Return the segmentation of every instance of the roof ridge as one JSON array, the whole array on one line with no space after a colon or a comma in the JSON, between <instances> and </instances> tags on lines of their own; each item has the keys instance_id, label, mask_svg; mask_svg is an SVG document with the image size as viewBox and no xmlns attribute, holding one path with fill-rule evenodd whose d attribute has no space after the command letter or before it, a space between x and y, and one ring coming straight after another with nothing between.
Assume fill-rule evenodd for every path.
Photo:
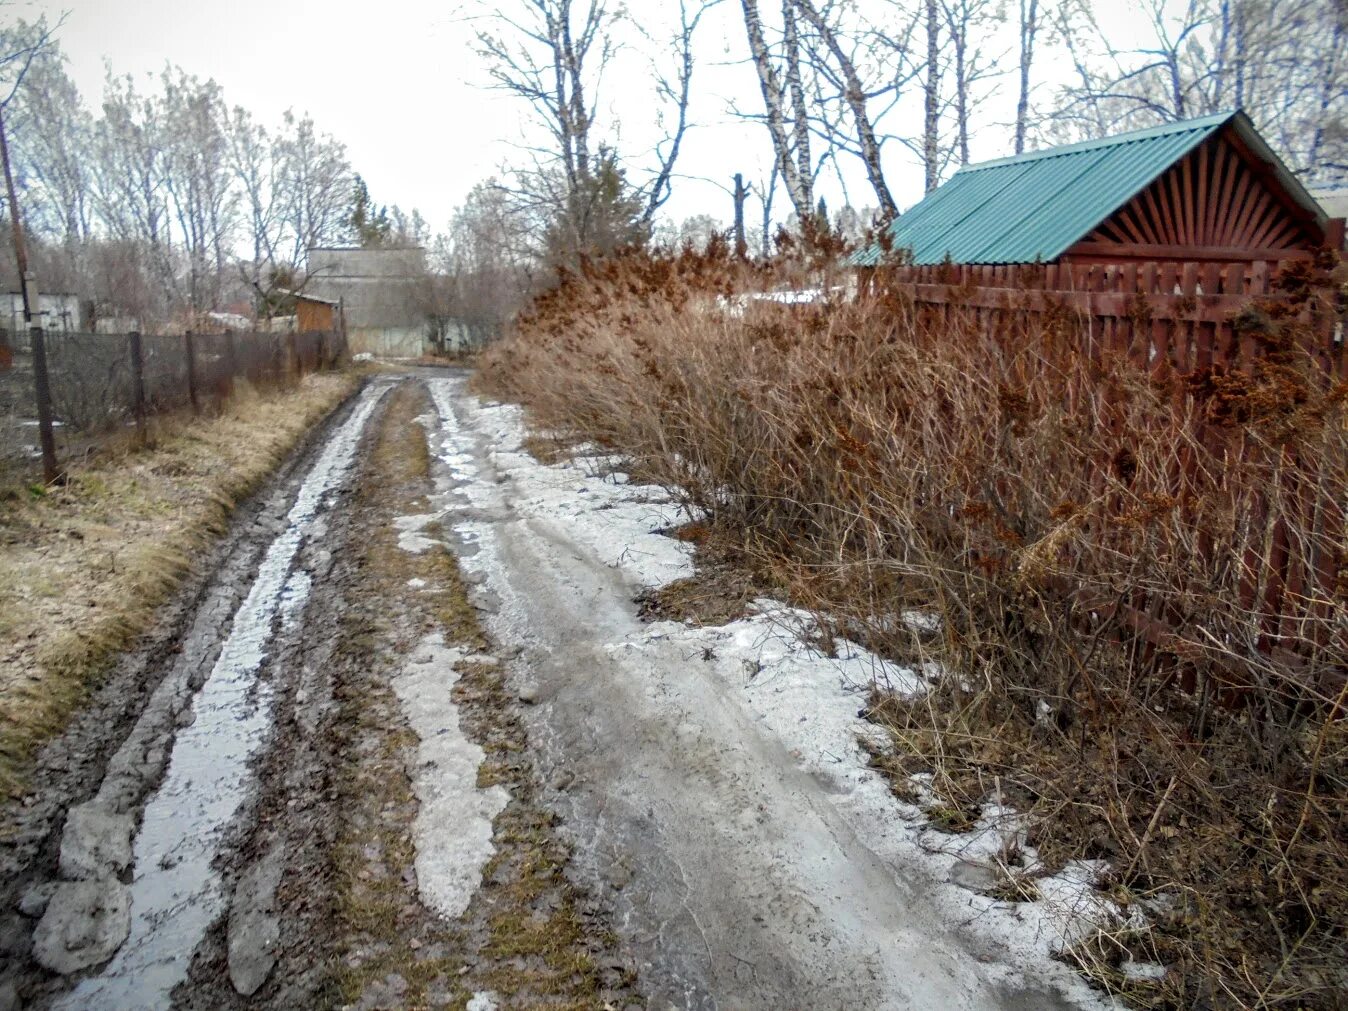
<instances>
[{"instance_id":1,"label":"roof ridge","mask_svg":"<svg viewBox=\"0 0 1348 1011\"><path fill-rule=\"evenodd\" d=\"M1101 149L1186 132L1209 131L1221 126L1238 115L1238 111L1230 111L1192 119L1162 124L1104 137L1041 149L961 167L956 174L1003 167L1008 165Z\"/></svg>"}]
</instances>

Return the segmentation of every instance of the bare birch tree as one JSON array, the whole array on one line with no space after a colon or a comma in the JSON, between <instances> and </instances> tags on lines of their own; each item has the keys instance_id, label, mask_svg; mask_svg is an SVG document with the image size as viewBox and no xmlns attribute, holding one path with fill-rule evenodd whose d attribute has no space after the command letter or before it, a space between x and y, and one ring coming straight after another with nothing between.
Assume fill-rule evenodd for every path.
<instances>
[{"instance_id":1,"label":"bare birch tree","mask_svg":"<svg viewBox=\"0 0 1348 1011\"><path fill-rule=\"evenodd\" d=\"M307 250L339 241L344 234L347 212L355 176L344 145L329 135L320 133L311 117L288 111L283 118L281 138L278 142L281 173L280 213L284 222L288 250L284 262L294 265L304 262Z\"/></svg>"},{"instance_id":2,"label":"bare birch tree","mask_svg":"<svg viewBox=\"0 0 1348 1011\"><path fill-rule=\"evenodd\" d=\"M756 70L764 103L764 118L772 144L776 166L798 219L803 222L811 218L815 209L813 197L813 173L807 150L803 171L801 160L796 156L801 137L801 117L789 104L794 104L795 87L787 84L783 78L792 78L799 86L800 72L798 53L795 67L779 73L776 60L770 50L757 0L741 0L751 58ZM808 143L808 120L806 120L805 138ZM792 125L788 133L788 110Z\"/></svg>"},{"instance_id":3,"label":"bare birch tree","mask_svg":"<svg viewBox=\"0 0 1348 1011\"><path fill-rule=\"evenodd\" d=\"M177 68L168 68L163 74L160 134L163 140L161 169L163 186L176 230L176 245L185 261L180 294L194 314L218 308L236 220L237 197L229 167L228 145L223 128L224 108L220 87L213 81L201 81Z\"/></svg>"},{"instance_id":4,"label":"bare birch tree","mask_svg":"<svg viewBox=\"0 0 1348 1011\"><path fill-rule=\"evenodd\" d=\"M957 156L960 166L969 164L971 120L978 97L976 90L984 80L998 72L997 61L985 51L984 43L999 13L992 0L942 0L943 15L949 41L947 46L950 51L948 59L953 78L950 102L955 122Z\"/></svg>"},{"instance_id":5,"label":"bare birch tree","mask_svg":"<svg viewBox=\"0 0 1348 1011\"><path fill-rule=\"evenodd\" d=\"M1024 152L1030 113L1030 98L1032 87L1032 69L1040 27L1039 0L1019 0L1018 35L1019 39L1018 80L1018 94L1014 132L1014 153L1018 155Z\"/></svg>"},{"instance_id":6,"label":"bare birch tree","mask_svg":"<svg viewBox=\"0 0 1348 1011\"><path fill-rule=\"evenodd\" d=\"M815 0L794 0L795 9L816 35L818 44L815 65L821 76L831 79L850 113L856 153L862 163L885 218L897 217L898 209L884 176L881 145L871 114L870 102L897 92L899 85L895 78L877 87L866 86L858 67L858 61L845 43L843 32L825 15L831 11L821 9ZM836 144L837 138L828 138Z\"/></svg>"},{"instance_id":7,"label":"bare birch tree","mask_svg":"<svg viewBox=\"0 0 1348 1011\"><path fill-rule=\"evenodd\" d=\"M6 124L25 191L28 218L38 233L54 235L71 256L91 237L93 221L90 172L87 159L93 123L64 67L64 59L56 46L46 45L36 50L23 83L6 109ZM0 49L10 52L29 50L39 39L49 36L44 24L32 28L20 22L8 31L9 38L0 40Z\"/></svg>"},{"instance_id":8,"label":"bare birch tree","mask_svg":"<svg viewBox=\"0 0 1348 1011\"><path fill-rule=\"evenodd\" d=\"M573 255L590 255L638 238L670 196L676 165L689 124L688 112L696 63L695 35L704 16L720 0L680 0L672 40L659 39L644 25L633 29L668 54L655 57L652 66L658 122L671 124L654 152L654 164L646 180L630 181L614 144L617 123L598 123L606 70L624 49L614 31L626 12L609 6L608 0L516 0L477 15L476 47L494 86L524 101L548 140L529 148L530 164L516 171L513 189L523 212L541 217L549 248L569 261ZM641 208L635 221L627 221L632 198Z\"/></svg>"}]
</instances>

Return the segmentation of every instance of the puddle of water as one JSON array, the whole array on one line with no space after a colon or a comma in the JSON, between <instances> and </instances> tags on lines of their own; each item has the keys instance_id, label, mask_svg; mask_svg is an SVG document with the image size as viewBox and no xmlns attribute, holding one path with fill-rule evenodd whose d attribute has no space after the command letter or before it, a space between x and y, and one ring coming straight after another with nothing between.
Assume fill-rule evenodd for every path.
<instances>
[{"instance_id":1,"label":"puddle of water","mask_svg":"<svg viewBox=\"0 0 1348 1011\"><path fill-rule=\"evenodd\" d=\"M132 920L130 936L100 975L85 980L55 1006L64 1009L110 1008L133 1009L168 1008L171 989L185 978L193 953L213 921L223 913L227 896L211 865L218 852L221 837L254 783L247 764L265 738L272 720L272 687L257 678L278 621L285 630L295 628L311 585L310 574L292 567L302 542L312 533L326 499L351 466L363 427L387 386L368 387L349 418L335 432L303 482L287 518L286 528L269 546L250 591L236 613L219 658L193 704L194 722L177 734L165 779L147 804L134 847L134 877L130 887Z\"/></svg>"}]
</instances>

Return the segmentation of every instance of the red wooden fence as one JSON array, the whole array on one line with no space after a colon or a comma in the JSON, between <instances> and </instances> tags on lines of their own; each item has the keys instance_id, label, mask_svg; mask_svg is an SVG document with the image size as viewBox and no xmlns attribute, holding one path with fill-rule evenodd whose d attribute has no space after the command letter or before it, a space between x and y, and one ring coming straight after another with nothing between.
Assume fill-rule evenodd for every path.
<instances>
[{"instance_id":1,"label":"red wooden fence","mask_svg":"<svg viewBox=\"0 0 1348 1011\"><path fill-rule=\"evenodd\" d=\"M952 265L884 267L863 273L862 288L910 300L923 316L952 324L947 332L959 333L953 316L1011 340L1043 328L1047 317L1067 314L1091 358L1122 357L1157 376L1195 377L1215 366L1248 373L1264 350L1236 318L1255 302L1267 309L1283 304L1325 384L1348 379L1348 360L1334 287L1326 285L1295 301L1275 283L1281 263L1152 262L1102 265L1078 264L987 266ZM1254 504L1242 547L1237 545L1241 607L1251 615L1255 654L1244 671L1227 671L1223 681L1238 688L1268 683L1255 669L1270 664L1301 687L1300 698L1338 699L1347 680L1344 602L1336 582L1344 543L1345 488L1325 488L1320 461L1304 444L1283 450L1272 487L1245 490ZM1196 630L1182 627L1170 603L1136 594L1113 602L1072 598L1086 608L1107 609L1151 645L1147 655L1175 666L1175 642L1195 642ZM1194 442L1218 460L1245 459L1255 448L1196 419ZM1180 449L1175 462L1175 491L1183 496L1186 472L1198 464ZM1184 383L1174 383L1177 410L1183 407ZM1110 425L1107 397L1099 421ZM1192 688L1195 678L1191 667L1182 674Z\"/></svg>"},{"instance_id":2,"label":"red wooden fence","mask_svg":"<svg viewBox=\"0 0 1348 1011\"><path fill-rule=\"evenodd\" d=\"M1232 318L1257 298L1280 297L1273 282L1284 263L1257 261L1252 263L1188 262L1157 262L1102 265L1074 264L981 266L951 265L877 268L865 282L912 298L918 305L972 308L991 327L1008 323L1007 312L1034 314L1065 309L1078 314L1097 347L1128 353L1132 360L1157 366L1166 361L1181 374L1217 361L1233 365L1250 362L1253 348L1236 340ZM1302 320L1312 325L1318 338L1309 349L1327 372L1348 378L1348 365L1343 350L1342 322L1325 303L1308 309Z\"/></svg>"}]
</instances>

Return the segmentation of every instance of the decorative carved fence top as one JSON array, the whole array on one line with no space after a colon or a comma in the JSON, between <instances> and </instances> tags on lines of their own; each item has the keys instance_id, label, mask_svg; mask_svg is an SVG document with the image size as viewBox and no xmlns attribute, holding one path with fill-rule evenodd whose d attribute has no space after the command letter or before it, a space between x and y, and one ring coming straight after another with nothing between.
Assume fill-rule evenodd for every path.
<instances>
[{"instance_id":1,"label":"decorative carved fence top","mask_svg":"<svg viewBox=\"0 0 1348 1011\"><path fill-rule=\"evenodd\" d=\"M1127 353L1134 361L1158 366L1165 362L1182 374L1218 362L1249 362L1255 351L1249 339L1238 339L1234 319L1257 299L1285 299L1288 291L1277 284L1284 271L1310 282L1311 266L1305 261L1239 263L1157 262L1098 265L1065 263L1045 265L945 265L883 267L863 272L863 285L912 298L918 304L972 309L992 322L1006 323L1005 312L1030 313L1069 310L1085 318L1090 336L1100 347ZM1348 378L1348 364L1344 352L1342 308L1327 288L1298 310L1316 338L1308 348L1328 374Z\"/></svg>"}]
</instances>

